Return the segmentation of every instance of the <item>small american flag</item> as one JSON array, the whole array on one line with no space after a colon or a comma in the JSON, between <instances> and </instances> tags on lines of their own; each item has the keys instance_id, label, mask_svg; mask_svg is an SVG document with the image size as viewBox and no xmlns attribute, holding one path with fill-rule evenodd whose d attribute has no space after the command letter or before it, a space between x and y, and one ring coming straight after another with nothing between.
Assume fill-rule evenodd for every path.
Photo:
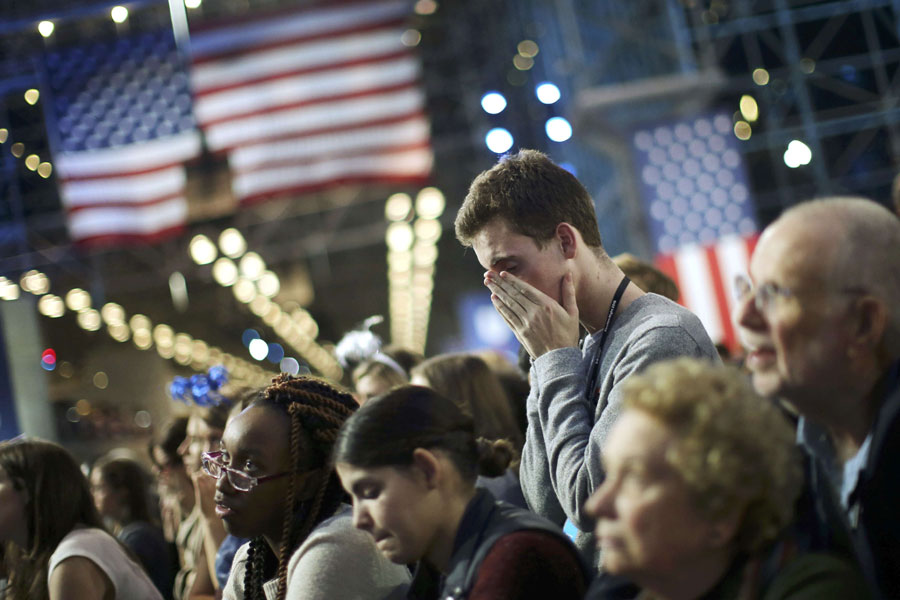
<instances>
[{"instance_id":1,"label":"small american flag","mask_svg":"<svg viewBox=\"0 0 900 600\"><path fill-rule=\"evenodd\" d=\"M191 49L195 113L213 153L227 153L235 198L245 204L277 196L315 191L334 184L369 181L423 183L428 179L433 161L424 95L420 87L421 66L413 52L401 42L410 10L410 2L393 0L352 4L336 3L256 20L192 31Z\"/></svg>"},{"instance_id":2,"label":"small american flag","mask_svg":"<svg viewBox=\"0 0 900 600\"><path fill-rule=\"evenodd\" d=\"M71 239L84 243L111 243L127 240L154 240L181 231L187 218L187 204L184 193L186 179L184 163L200 153L200 139L193 116L186 66L178 54L170 29L56 51L47 55L46 61L52 99L53 122L57 128L59 141L55 159Z\"/></svg>"},{"instance_id":3,"label":"small american flag","mask_svg":"<svg viewBox=\"0 0 900 600\"><path fill-rule=\"evenodd\" d=\"M719 113L634 130L631 140L644 208L655 249L657 266L677 282L681 295L680 302L698 315L713 340L736 350L738 346L730 316L734 306L733 281L738 274L746 273L750 255L756 242L758 229L737 139L733 134L731 119L727 114Z\"/></svg>"}]
</instances>

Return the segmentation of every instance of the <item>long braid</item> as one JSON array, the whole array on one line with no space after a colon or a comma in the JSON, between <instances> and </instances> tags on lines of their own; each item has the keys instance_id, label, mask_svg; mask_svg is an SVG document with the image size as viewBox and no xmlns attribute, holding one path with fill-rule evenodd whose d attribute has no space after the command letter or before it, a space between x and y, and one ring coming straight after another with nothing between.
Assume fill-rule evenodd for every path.
<instances>
[{"instance_id":1,"label":"long braid","mask_svg":"<svg viewBox=\"0 0 900 600\"><path fill-rule=\"evenodd\" d=\"M293 546L294 514L296 499L295 485L291 485L288 490L287 505L287 510L285 511L282 529L282 538L278 556L278 568L277 573L278 583L277 598L281 599L285 597L287 578L287 567ZM301 423L293 403L287 408L291 419L290 436L290 447L292 470L296 474L300 467L300 447L301 440L300 433Z\"/></svg>"},{"instance_id":2,"label":"long braid","mask_svg":"<svg viewBox=\"0 0 900 600\"><path fill-rule=\"evenodd\" d=\"M323 381L313 378L295 378L282 373L261 395L260 404L279 406L286 411L290 419L290 448L293 471L298 474L304 466L312 469L326 466L339 429L358 406L353 397L336 389ZM295 486L290 485L283 525L282 538L277 558L278 600L285 600L287 584L287 570L291 555L294 551L318 524L334 514L345 499L345 494L336 475L332 470L323 480L305 508L305 517L300 524L295 516L298 510ZM305 440L311 442L311 448L303 448ZM253 571L262 571L253 563ZM310 456L315 464L309 466Z\"/></svg>"}]
</instances>

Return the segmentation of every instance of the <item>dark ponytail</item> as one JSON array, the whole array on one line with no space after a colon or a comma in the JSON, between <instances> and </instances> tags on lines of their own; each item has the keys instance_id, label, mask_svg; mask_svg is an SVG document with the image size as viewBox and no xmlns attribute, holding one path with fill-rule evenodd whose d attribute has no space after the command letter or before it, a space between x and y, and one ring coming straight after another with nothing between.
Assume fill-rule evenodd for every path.
<instances>
[{"instance_id":1,"label":"dark ponytail","mask_svg":"<svg viewBox=\"0 0 900 600\"><path fill-rule=\"evenodd\" d=\"M414 451L418 448L441 450L448 456L465 481L475 482L477 475L500 476L509 465L514 456L513 445L507 441L490 441L483 438L476 439L473 419L465 414L451 401L430 388L406 384L364 404L343 426L335 443L334 461L364 468L375 468L384 466L405 467L412 465Z\"/></svg>"}]
</instances>

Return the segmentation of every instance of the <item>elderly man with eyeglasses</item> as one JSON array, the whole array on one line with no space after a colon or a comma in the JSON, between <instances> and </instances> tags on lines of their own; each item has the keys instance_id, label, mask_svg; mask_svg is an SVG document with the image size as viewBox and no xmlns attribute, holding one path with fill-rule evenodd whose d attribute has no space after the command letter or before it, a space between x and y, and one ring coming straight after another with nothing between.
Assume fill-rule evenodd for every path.
<instances>
[{"instance_id":1,"label":"elderly man with eyeglasses","mask_svg":"<svg viewBox=\"0 0 900 600\"><path fill-rule=\"evenodd\" d=\"M799 412L798 440L812 458L811 485L814 495L838 501L863 570L881 598L900 598L900 220L877 203L861 198L835 198L802 203L786 212L763 232L750 263L750 278L737 281L738 304L735 316L747 354L746 362L758 393L787 401Z\"/></svg>"}]
</instances>

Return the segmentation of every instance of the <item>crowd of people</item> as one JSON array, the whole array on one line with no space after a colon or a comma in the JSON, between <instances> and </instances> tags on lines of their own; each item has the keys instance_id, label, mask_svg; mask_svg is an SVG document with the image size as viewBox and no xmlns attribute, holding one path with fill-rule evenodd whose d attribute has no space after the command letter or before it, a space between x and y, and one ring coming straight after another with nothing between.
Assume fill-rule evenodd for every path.
<instances>
[{"instance_id":1,"label":"crowd of people","mask_svg":"<svg viewBox=\"0 0 900 600\"><path fill-rule=\"evenodd\" d=\"M740 365L726 364L696 316L676 303L675 283L633 256L610 257L603 248L591 199L579 180L538 152L523 149L475 178L455 220L457 239L476 254L493 304L524 349L519 366L496 354L471 352L424 357L364 336L368 350L344 358L347 382L281 374L263 389L234 389L172 421L156 436L145 457L102 456L85 476L71 452L54 443L24 438L0 442L0 597L7 599L411 599L768 600L900 598L900 237L900 219L872 200L833 198L800 202L762 232L746 275L737 279L734 320L747 354Z\"/></svg>"}]
</instances>

